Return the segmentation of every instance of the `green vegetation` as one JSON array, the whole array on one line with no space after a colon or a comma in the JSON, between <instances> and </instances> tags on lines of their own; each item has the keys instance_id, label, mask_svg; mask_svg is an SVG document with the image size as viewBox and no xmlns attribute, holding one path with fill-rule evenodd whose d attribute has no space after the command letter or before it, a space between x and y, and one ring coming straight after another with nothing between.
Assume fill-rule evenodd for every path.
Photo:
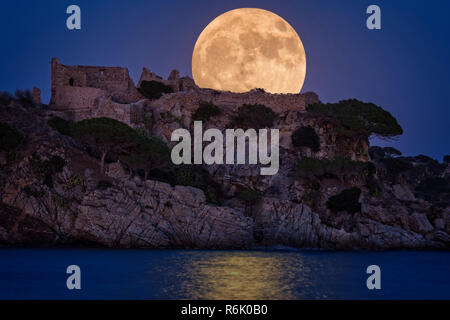
<instances>
[{"instance_id":1,"label":"green vegetation","mask_svg":"<svg viewBox=\"0 0 450 320\"><path fill-rule=\"evenodd\" d=\"M37 190L30 185L28 185L24 187L23 190L28 196L31 196L35 198L42 198L44 195L45 194L44 191L40 190Z\"/></svg>"},{"instance_id":2,"label":"green vegetation","mask_svg":"<svg viewBox=\"0 0 450 320\"><path fill-rule=\"evenodd\" d=\"M142 82L139 89L140 91L146 98L151 99L158 99L165 93L171 93L173 92L172 88L160 82L152 80L153 81L142 81Z\"/></svg>"},{"instance_id":3,"label":"green vegetation","mask_svg":"<svg viewBox=\"0 0 450 320\"><path fill-rule=\"evenodd\" d=\"M423 181L417 186L415 190L416 192L416 196L431 202L435 202L444 200L447 203L444 205L448 206L450 201L450 182L448 178L447 179L439 177L429 177Z\"/></svg>"},{"instance_id":4,"label":"green vegetation","mask_svg":"<svg viewBox=\"0 0 450 320\"><path fill-rule=\"evenodd\" d=\"M54 117L50 119L49 119L47 123L51 127L56 130L61 134L69 136L73 136L73 127L74 123L70 121L65 120L59 117Z\"/></svg>"},{"instance_id":5,"label":"green vegetation","mask_svg":"<svg viewBox=\"0 0 450 320\"><path fill-rule=\"evenodd\" d=\"M256 190L250 189L242 189L236 193L236 197L241 200L244 201L245 205L245 209L244 210L247 215L250 216L253 214L253 208L257 201L261 198L263 194L260 192Z\"/></svg>"},{"instance_id":6,"label":"green vegetation","mask_svg":"<svg viewBox=\"0 0 450 320\"><path fill-rule=\"evenodd\" d=\"M361 211L361 205L359 202L359 198L361 194L361 190L355 187L353 188L344 190L338 194L333 196L328 199L327 204L327 208L336 213L342 211L346 211L349 213L355 213Z\"/></svg>"},{"instance_id":7,"label":"green vegetation","mask_svg":"<svg viewBox=\"0 0 450 320\"><path fill-rule=\"evenodd\" d=\"M200 189L205 193L206 201L213 204L220 205L222 199L222 195L220 187L212 178L207 171L200 166L194 165L183 165L175 167L169 179L169 183L173 185L177 185L190 186Z\"/></svg>"},{"instance_id":8,"label":"green vegetation","mask_svg":"<svg viewBox=\"0 0 450 320\"><path fill-rule=\"evenodd\" d=\"M129 151L128 149L134 146L139 136L133 129L124 123L113 119L102 117L104 118L94 118L80 121L74 124L72 130L73 134L78 140L92 148L97 148L101 153L100 167L102 172L104 172L104 165L106 156L109 152L122 153Z\"/></svg>"},{"instance_id":9,"label":"green vegetation","mask_svg":"<svg viewBox=\"0 0 450 320\"><path fill-rule=\"evenodd\" d=\"M386 158L382 160L382 163L386 166L387 172L395 176L399 174L412 168L413 167L410 161L409 161L405 158Z\"/></svg>"},{"instance_id":10,"label":"green vegetation","mask_svg":"<svg viewBox=\"0 0 450 320\"><path fill-rule=\"evenodd\" d=\"M113 185L110 181L104 180L100 180L97 185L97 188L101 190L105 190L113 186Z\"/></svg>"},{"instance_id":11,"label":"green vegetation","mask_svg":"<svg viewBox=\"0 0 450 320\"><path fill-rule=\"evenodd\" d=\"M66 189L71 189L78 185L83 185L84 183L84 177L77 173L73 173L66 182L65 185Z\"/></svg>"},{"instance_id":12,"label":"green vegetation","mask_svg":"<svg viewBox=\"0 0 450 320\"><path fill-rule=\"evenodd\" d=\"M242 189L236 193L236 196L237 198L246 202L255 202L261 198L262 197L262 193L256 190L250 189Z\"/></svg>"},{"instance_id":13,"label":"green vegetation","mask_svg":"<svg viewBox=\"0 0 450 320\"><path fill-rule=\"evenodd\" d=\"M241 128L245 130L251 128L256 129L268 128L272 127L277 115L273 110L263 105L259 104L251 105L245 104L237 109L238 113L236 117L232 120L232 126L237 128Z\"/></svg>"},{"instance_id":14,"label":"green vegetation","mask_svg":"<svg viewBox=\"0 0 450 320\"><path fill-rule=\"evenodd\" d=\"M313 128L303 126L294 131L291 137L293 146L297 148L306 147L312 148L310 149L314 151L319 151L320 149L320 142L319 137Z\"/></svg>"},{"instance_id":15,"label":"green vegetation","mask_svg":"<svg viewBox=\"0 0 450 320\"><path fill-rule=\"evenodd\" d=\"M368 137L374 135L385 138L392 138L402 134L403 130L394 117L387 111L372 103L366 103L353 99L340 101L337 103L318 103L307 106L307 111L315 113L325 115L339 122L340 126L340 134L350 137Z\"/></svg>"},{"instance_id":16,"label":"green vegetation","mask_svg":"<svg viewBox=\"0 0 450 320\"><path fill-rule=\"evenodd\" d=\"M170 150L163 141L155 137L140 136L136 138L135 143L130 152L119 156L119 159L131 169L135 171L142 170L144 171L144 179L146 180L149 172L154 169L160 168L165 166L169 163L170 157Z\"/></svg>"},{"instance_id":17,"label":"green vegetation","mask_svg":"<svg viewBox=\"0 0 450 320\"><path fill-rule=\"evenodd\" d=\"M192 116L193 121L194 120L206 122L210 120L210 118L217 116L221 114L221 111L219 107L215 105L210 102L201 102L199 106L196 110Z\"/></svg>"},{"instance_id":18,"label":"green vegetation","mask_svg":"<svg viewBox=\"0 0 450 320\"><path fill-rule=\"evenodd\" d=\"M5 106L9 105L9 104L13 99L13 98L9 92L4 91L0 91L0 105L4 105Z\"/></svg>"},{"instance_id":19,"label":"green vegetation","mask_svg":"<svg viewBox=\"0 0 450 320\"><path fill-rule=\"evenodd\" d=\"M315 180L324 177L334 177L342 180L346 177L360 175L366 177L372 176L376 170L373 164L369 162L354 161L350 159L341 157L337 157L333 159L326 159L304 158L299 161L298 167L296 173L298 178L302 178L310 180Z\"/></svg>"},{"instance_id":20,"label":"green vegetation","mask_svg":"<svg viewBox=\"0 0 450 320\"><path fill-rule=\"evenodd\" d=\"M0 92L0 105L8 106L11 101L15 101L20 104L24 107L30 107L34 106L34 104L32 100L32 95L30 90L29 89L23 90L17 89L14 94L15 95L11 95L9 92L3 91Z\"/></svg>"},{"instance_id":21,"label":"green vegetation","mask_svg":"<svg viewBox=\"0 0 450 320\"><path fill-rule=\"evenodd\" d=\"M172 208L173 204L169 201L166 201L164 204L164 206L168 208Z\"/></svg>"},{"instance_id":22,"label":"green vegetation","mask_svg":"<svg viewBox=\"0 0 450 320\"><path fill-rule=\"evenodd\" d=\"M168 111L164 111L166 112L162 112L160 115L161 120L166 123L178 122L182 121L180 119Z\"/></svg>"},{"instance_id":23,"label":"green vegetation","mask_svg":"<svg viewBox=\"0 0 450 320\"><path fill-rule=\"evenodd\" d=\"M29 160L32 172L37 176L41 177L45 180L43 182L49 187L53 187L53 182L52 178L53 174L61 172L66 164L66 161L62 158L58 156L53 156L47 160L42 160L38 154L33 153Z\"/></svg>"},{"instance_id":24,"label":"green vegetation","mask_svg":"<svg viewBox=\"0 0 450 320\"><path fill-rule=\"evenodd\" d=\"M26 140L24 135L18 130L5 123L0 123L0 151L6 152L8 158L10 159L15 157L15 153L18 148L25 143Z\"/></svg>"}]
</instances>

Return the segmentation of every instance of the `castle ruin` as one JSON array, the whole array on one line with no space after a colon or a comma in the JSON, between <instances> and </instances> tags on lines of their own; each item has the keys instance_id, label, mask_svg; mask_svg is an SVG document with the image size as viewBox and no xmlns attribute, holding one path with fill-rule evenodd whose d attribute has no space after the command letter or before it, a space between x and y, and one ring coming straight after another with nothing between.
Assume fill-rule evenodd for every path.
<instances>
[{"instance_id":1,"label":"castle ruin","mask_svg":"<svg viewBox=\"0 0 450 320\"><path fill-rule=\"evenodd\" d=\"M317 102L318 98L316 94L310 92L303 94L270 94L258 89L243 93L221 92L197 87L192 79L188 77L180 77L178 70L173 70L166 80L144 67L137 88L129 75L127 68L119 67L84 66L69 66L61 64L53 57L51 64L51 98L49 107L53 114L75 121L96 117L110 117L124 122L130 125L134 125L138 123L145 107L157 106L169 110L176 104L181 104L188 109L195 109L201 101L207 101L226 108L236 108L244 104L264 104L277 112L284 110L293 110L304 111L307 104ZM174 93L164 95L159 99L151 101L145 98L138 90L142 81L158 81L170 87Z\"/></svg>"}]
</instances>

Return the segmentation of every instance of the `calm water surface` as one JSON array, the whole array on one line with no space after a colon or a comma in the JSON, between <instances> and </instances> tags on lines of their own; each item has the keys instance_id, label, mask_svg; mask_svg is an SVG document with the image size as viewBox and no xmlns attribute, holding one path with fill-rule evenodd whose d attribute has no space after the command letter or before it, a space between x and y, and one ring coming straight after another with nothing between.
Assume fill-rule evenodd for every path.
<instances>
[{"instance_id":1,"label":"calm water surface","mask_svg":"<svg viewBox=\"0 0 450 320\"><path fill-rule=\"evenodd\" d=\"M289 249L238 251L170 250L119 250L97 249L15 249L0 249L0 299L450 299L450 252L397 251L379 252L362 251L342 252ZM379 265L382 272L382 289L370 291L366 287L366 267L373 264ZM67 290L66 285L66 267L73 264L80 266L82 274L82 290Z\"/></svg>"}]
</instances>

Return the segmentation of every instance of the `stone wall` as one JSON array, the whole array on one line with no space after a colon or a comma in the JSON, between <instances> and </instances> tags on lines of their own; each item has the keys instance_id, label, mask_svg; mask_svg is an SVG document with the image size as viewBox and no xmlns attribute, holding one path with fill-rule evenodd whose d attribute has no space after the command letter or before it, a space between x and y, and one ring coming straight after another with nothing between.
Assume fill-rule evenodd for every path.
<instances>
[{"instance_id":1,"label":"stone wall","mask_svg":"<svg viewBox=\"0 0 450 320\"><path fill-rule=\"evenodd\" d=\"M278 113L289 110L304 111L307 105L319 101L317 94L310 92L302 94L272 94L255 90L243 93L238 93L218 91L207 89L196 89L194 90L180 92L172 94L164 95L158 100L154 104L169 110L176 104L181 104L186 108L191 110L196 109L201 101L210 102L222 108L230 108L235 109L245 104L262 104L270 108L274 111Z\"/></svg>"},{"instance_id":2,"label":"stone wall","mask_svg":"<svg viewBox=\"0 0 450 320\"><path fill-rule=\"evenodd\" d=\"M142 98L128 74L128 69L119 67L80 66L68 66L60 64L56 58L52 58L52 72L51 76L52 80L52 92L50 104L62 106L57 100L57 98L65 100L70 99L63 96L66 95L73 97L74 91L69 88L96 88L104 91L104 95L109 95L115 101L122 103L129 103L134 102ZM97 95L98 91L90 90L92 91L83 91L84 96L92 92ZM95 97L90 97L86 99L92 101Z\"/></svg>"},{"instance_id":3,"label":"stone wall","mask_svg":"<svg viewBox=\"0 0 450 320\"><path fill-rule=\"evenodd\" d=\"M138 87L140 87L143 80L144 81L155 81L160 82L170 87L171 87L174 92L177 92L182 90L182 85L181 87L182 82L179 75L179 71L175 69L171 71L171 72L167 80L165 80L161 77L152 72L144 66L142 71L140 79L138 83Z\"/></svg>"}]
</instances>

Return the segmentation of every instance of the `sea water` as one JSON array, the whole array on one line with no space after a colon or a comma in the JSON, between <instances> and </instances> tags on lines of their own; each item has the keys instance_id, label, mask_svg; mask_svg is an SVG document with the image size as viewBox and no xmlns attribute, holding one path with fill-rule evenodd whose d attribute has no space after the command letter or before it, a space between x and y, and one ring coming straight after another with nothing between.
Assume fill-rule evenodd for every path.
<instances>
[{"instance_id":1,"label":"sea water","mask_svg":"<svg viewBox=\"0 0 450 320\"><path fill-rule=\"evenodd\" d=\"M440 251L342 251L300 250L285 248L240 251L210 250L159 250L75 249L69 248L46 249L2 248L0 252L0 299L450 299L450 252ZM69 265L78 265L81 271L81 290L68 290L66 283L69 276L66 272ZM369 265L378 265L381 271L381 290L368 290L366 283L369 276L366 272Z\"/></svg>"}]
</instances>

